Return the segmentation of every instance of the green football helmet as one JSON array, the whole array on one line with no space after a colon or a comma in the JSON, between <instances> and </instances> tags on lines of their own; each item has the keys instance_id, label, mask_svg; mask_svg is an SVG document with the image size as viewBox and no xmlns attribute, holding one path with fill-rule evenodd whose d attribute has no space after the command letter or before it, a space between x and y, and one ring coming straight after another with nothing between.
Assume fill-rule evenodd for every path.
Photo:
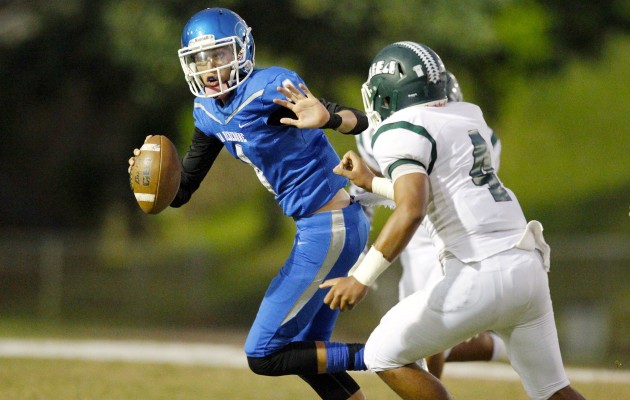
<instances>
[{"instance_id":1,"label":"green football helmet","mask_svg":"<svg viewBox=\"0 0 630 400\"><path fill-rule=\"evenodd\" d=\"M362 95L365 110L372 124L377 125L392 114L397 111L413 105L446 101L447 97L446 89L447 81L446 71L443 63L439 56L431 49L424 45L408 41L392 43L383 49L374 57L368 79L362 86Z\"/></svg>"},{"instance_id":2,"label":"green football helmet","mask_svg":"<svg viewBox=\"0 0 630 400\"><path fill-rule=\"evenodd\" d=\"M448 101L451 102L460 102L464 100L463 94L461 90L460 86L454 74L448 70L446 71L447 77L447 82L446 86Z\"/></svg>"}]
</instances>

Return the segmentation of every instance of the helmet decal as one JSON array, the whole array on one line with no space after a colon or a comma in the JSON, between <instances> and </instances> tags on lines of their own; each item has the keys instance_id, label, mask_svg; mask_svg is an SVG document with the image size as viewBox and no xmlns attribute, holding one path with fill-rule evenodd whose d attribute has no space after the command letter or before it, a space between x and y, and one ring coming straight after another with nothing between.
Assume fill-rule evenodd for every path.
<instances>
[{"instance_id":1,"label":"helmet decal","mask_svg":"<svg viewBox=\"0 0 630 400\"><path fill-rule=\"evenodd\" d=\"M387 63L381 60L382 61L377 61L373 63L369 71L369 75L368 79L369 79L376 75L383 74L395 74L399 69L396 61L391 61Z\"/></svg>"},{"instance_id":2,"label":"helmet decal","mask_svg":"<svg viewBox=\"0 0 630 400\"><path fill-rule=\"evenodd\" d=\"M436 83L440 81L440 65L441 63L436 60L433 54L424 47L418 44L413 42L406 41L404 42L398 42L394 44L396 45L407 48L414 52L422 61L427 71L428 79L429 82ZM415 67L413 71L418 72ZM420 73L417 77L421 77Z\"/></svg>"},{"instance_id":3,"label":"helmet decal","mask_svg":"<svg viewBox=\"0 0 630 400\"><path fill-rule=\"evenodd\" d=\"M415 65L412 69L417 75L417 77L420 77L424 76L424 71L423 73L422 65L418 64L419 65Z\"/></svg>"},{"instance_id":4,"label":"helmet decal","mask_svg":"<svg viewBox=\"0 0 630 400\"><path fill-rule=\"evenodd\" d=\"M206 35L201 35L197 37L193 38L189 41L189 45L192 45L201 42L208 41L214 43L216 40L214 35L210 34Z\"/></svg>"}]
</instances>

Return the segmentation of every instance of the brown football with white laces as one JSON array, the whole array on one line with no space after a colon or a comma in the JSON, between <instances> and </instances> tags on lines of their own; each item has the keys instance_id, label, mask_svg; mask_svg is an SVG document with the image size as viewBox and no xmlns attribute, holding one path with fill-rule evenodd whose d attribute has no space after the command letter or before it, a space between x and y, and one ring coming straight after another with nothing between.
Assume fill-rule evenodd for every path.
<instances>
[{"instance_id":1,"label":"brown football with white laces","mask_svg":"<svg viewBox=\"0 0 630 400\"><path fill-rule=\"evenodd\" d=\"M181 165L176 147L165 135L155 135L147 139L140 149L140 154L136 157L130 171L130 183L137 202L143 211L148 214L156 214L167 208L176 196L181 181Z\"/></svg>"}]
</instances>

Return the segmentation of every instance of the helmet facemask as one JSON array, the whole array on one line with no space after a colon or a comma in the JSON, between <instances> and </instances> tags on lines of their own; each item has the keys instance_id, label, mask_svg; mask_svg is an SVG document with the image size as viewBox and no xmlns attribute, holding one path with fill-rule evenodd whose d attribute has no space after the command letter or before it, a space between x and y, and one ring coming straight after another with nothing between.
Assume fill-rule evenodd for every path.
<instances>
[{"instance_id":1,"label":"helmet facemask","mask_svg":"<svg viewBox=\"0 0 630 400\"><path fill-rule=\"evenodd\" d=\"M233 90L249 77L254 67L252 59L248 58L246 52L249 44L251 28L248 28L243 40L235 35L215 40L214 35L204 35L190 41L188 46L184 47L178 51L180 62L191 93L198 97L215 97ZM207 91L202 77L209 74L215 76L218 82L217 91ZM222 51L230 55L231 60L224 63L213 61L216 54ZM222 74L229 69L229 77L225 79Z\"/></svg>"},{"instance_id":2,"label":"helmet facemask","mask_svg":"<svg viewBox=\"0 0 630 400\"><path fill-rule=\"evenodd\" d=\"M368 117L370 124L374 125L375 127L397 110L397 104L398 92L395 90L389 90L388 82L375 76L374 78L370 79L362 85L362 94L365 112Z\"/></svg>"},{"instance_id":3,"label":"helmet facemask","mask_svg":"<svg viewBox=\"0 0 630 400\"><path fill-rule=\"evenodd\" d=\"M368 118L369 124L374 127L376 127L382 122L381 116L374 108L374 102L376 95L376 87L370 88L370 81L363 83L361 90L365 113Z\"/></svg>"}]
</instances>

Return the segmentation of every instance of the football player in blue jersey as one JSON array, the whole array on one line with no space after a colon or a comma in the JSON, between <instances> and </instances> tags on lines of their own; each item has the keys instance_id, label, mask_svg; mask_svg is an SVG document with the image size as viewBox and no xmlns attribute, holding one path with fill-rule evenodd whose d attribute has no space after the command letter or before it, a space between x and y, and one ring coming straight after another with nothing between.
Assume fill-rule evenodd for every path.
<instances>
[{"instance_id":1,"label":"football player in blue jersey","mask_svg":"<svg viewBox=\"0 0 630 400\"><path fill-rule=\"evenodd\" d=\"M280 67L255 69L255 47L251 29L239 15L225 8L209 8L196 13L185 25L178 54L190 90L195 97L193 111L195 129L191 144L182 161L183 169L179 191L170 206L179 207L187 203L210 169L220 151L224 148L235 158L251 166L266 189L274 196L286 216L294 219L297 231L292 251L286 261L268 287L245 343L245 350L251 370L258 374L270 376L299 375L325 400L366 399L358 385L346 371L366 369L362 358L364 345L329 342L338 314L323 303L326 291L318 287L324 280L346 276L366 244L369 225L360 205L352 202L345 188L349 180L333 173L333 168L341 161L321 129L303 129L281 123L281 119L294 117L293 112L273 102L278 87L287 82L297 85L304 81L294 72ZM337 109L338 113L331 112L320 127L352 133L350 126L358 132L368 125L364 114L352 109Z\"/></svg>"}]
</instances>

